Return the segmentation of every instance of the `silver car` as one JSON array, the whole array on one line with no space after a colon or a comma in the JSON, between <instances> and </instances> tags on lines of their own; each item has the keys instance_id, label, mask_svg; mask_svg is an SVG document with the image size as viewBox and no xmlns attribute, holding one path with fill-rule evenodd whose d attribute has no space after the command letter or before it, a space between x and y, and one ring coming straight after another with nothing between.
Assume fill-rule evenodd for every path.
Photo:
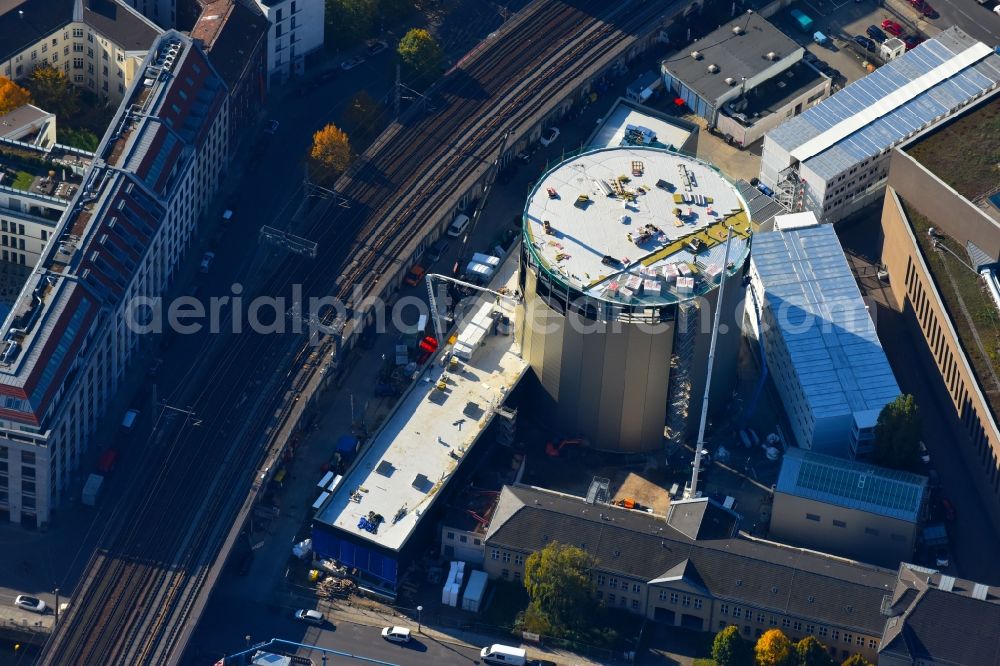
<instances>
[{"instance_id":1,"label":"silver car","mask_svg":"<svg viewBox=\"0 0 1000 666\"><path fill-rule=\"evenodd\" d=\"M301 609L296 611L294 615L296 619L298 619L304 622L319 626L323 625L325 621L324 614L316 610Z\"/></svg>"},{"instance_id":2,"label":"silver car","mask_svg":"<svg viewBox=\"0 0 1000 666\"><path fill-rule=\"evenodd\" d=\"M36 613L43 614L47 611L47 606L45 602L37 598L26 595L18 595L14 601L14 605L19 608Z\"/></svg>"}]
</instances>

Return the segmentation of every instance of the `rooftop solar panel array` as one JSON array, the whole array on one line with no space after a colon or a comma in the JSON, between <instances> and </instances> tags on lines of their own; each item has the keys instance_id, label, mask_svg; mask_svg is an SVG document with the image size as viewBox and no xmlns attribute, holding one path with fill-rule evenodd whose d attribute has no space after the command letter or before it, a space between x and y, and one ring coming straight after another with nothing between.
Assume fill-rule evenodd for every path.
<instances>
[{"instance_id":1,"label":"rooftop solar panel array","mask_svg":"<svg viewBox=\"0 0 1000 666\"><path fill-rule=\"evenodd\" d=\"M1000 82L1000 55L990 54L915 95L892 110L803 162L814 173L826 181L849 168L892 147L912 134L955 111ZM956 28L949 28L901 57L886 64L867 76L849 85L831 97L771 131L768 137L790 152L865 109L889 99L905 86L971 48L981 48L976 41Z\"/></svg>"},{"instance_id":2,"label":"rooftop solar panel array","mask_svg":"<svg viewBox=\"0 0 1000 666\"><path fill-rule=\"evenodd\" d=\"M917 522L927 481L926 477L793 448L786 453L776 486L778 492L913 522Z\"/></svg>"}]
</instances>

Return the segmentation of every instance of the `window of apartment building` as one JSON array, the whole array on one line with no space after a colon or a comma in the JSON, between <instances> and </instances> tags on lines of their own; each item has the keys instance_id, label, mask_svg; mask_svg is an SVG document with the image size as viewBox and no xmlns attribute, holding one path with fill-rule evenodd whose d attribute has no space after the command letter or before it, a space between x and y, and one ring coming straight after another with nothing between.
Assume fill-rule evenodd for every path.
<instances>
[{"instance_id":1,"label":"window of apartment building","mask_svg":"<svg viewBox=\"0 0 1000 666\"><path fill-rule=\"evenodd\" d=\"M608 584L611 589L617 589L618 585L618 579L614 577L611 577Z\"/></svg>"},{"instance_id":2,"label":"window of apartment building","mask_svg":"<svg viewBox=\"0 0 1000 666\"><path fill-rule=\"evenodd\" d=\"M640 585L637 583L633 583L632 586L632 592L636 594L640 593L641 589Z\"/></svg>"},{"instance_id":3,"label":"window of apartment building","mask_svg":"<svg viewBox=\"0 0 1000 666\"><path fill-rule=\"evenodd\" d=\"M899 541L901 542L906 540L906 537L903 535L893 533L890 537L892 541Z\"/></svg>"},{"instance_id":4,"label":"window of apartment building","mask_svg":"<svg viewBox=\"0 0 1000 666\"><path fill-rule=\"evenodd\" d=\"M597 577L597 585L600 586L604 586L606 582L606 576L603 574L598 574ZM663 597L664 592L662 591L661 590L661 600Z\"/></svg>"},{"instance_id":5,"label":"window of apartment building","mask_svg":"<svg viewBox=\"0 0 1000 666\"><path fill-rule=\"evenodd\" d=\"M276 20L275 18L276 23L281 21L283 20L283 16L282 15L283 11L280 7L276 12Z\"/></svg>"},{"instance_id":6,"label":"window of apartment building","mask_svg":"<svg viewBox=\"0 0 1000 666\"><path fill-rule=\"evenodd\" d=\"M859 635L856 638L856 645L863 647L865 643L865 639L863 636Z\"/></svg>"},{"instance_id":7,"label":"window of apartment building","mask_svg":"<svg viewBox=\"0 0 1000 666\"><path fill-rule=\"evenodd\" d=\"M878 529L867 527L865 528L865 532L867 535L874 536L879 536L880 533Z\"/></svg>"},{"instance_id":8,"label":"window of apartment building","mask_svg":"<svg viewBox=\"0 0 1000 666\"><path fill-rule=\"evenodd\" d=\"M468 539L466 535L460 535L459 540L462 543L467 543Z\"/></svg>"},{"instance_id":9,"label":"window of apartment building","mask_svg":"<svg viewBox=\"0 0 1000 666\"><path fill-rule=\"evenodd\" d=\"M667 598L667 591L662 589L660 591L659 589L658 597L660 601L665 601Z\"/></svg>"},{"instance_id":10,"label":"window of apartment building","mask_svg":"<svg viewBox=\"0 0 1000 666\"><path fill-rule=\"evenodd\" d=\"M741 617L742 611L739 607L734 607L732 611L732 616L734 619L738 619ZM749 619L750 615L749 610L747 616Z\"/></svg>"},{"instance_id":11,"label":"window of apartment building","mask_svg":"<svg viewBox=\"0 0 1000 666\"><path fill-rule=\"evenodd\" d=\"M17 65L15 71L15 77L21 77L23 73L23 66L21 65Z\"/></svg>"},{"instance_id":12,"label":"window of apartment building","mask_svg":"<svg viewBox=\"0 0 1000 666\"><path fill-rule=\"evenodd\" d=\"M491 559L495 561L499 559L499 550L495 548L491 550Z\"/></svg>"},{"instance_id":13,"label":"window of apartment building","mask_svg":"<svg viewBox=\"0 0 1000 666\"><path fill-rule=\"evenodd\" d=\"M23 479L36 479L36 468L33 466L22 466L21 474Z\"/></svg>"},{"instance_id":14,"label":"window of apartment building","mask_svg":"<svg viewBox=\"0 0 1000 666\"><path fill-rule=\"evenodd\" d=\"M94 38L93 33L88 32L87 35L87 41L92 43L94 42Z\"/></svg>"},{"instance_id":15,"label":"window of apartment building","mask_svg":"<svg viewBox=\"0 0 1000 666\"><path fill-rule=\"evenodd\" d=\"M481 545L481 540L477 538L473 540L474 545Z\"/></svg>"},{"instance_id":16,"label":"window of apartment building","mask_svg":"<svg viewBox=\"0 0 1000 666\"><path fill-rule=\"evenodd\" d=\"M502 555L502 561L505 563L509 563L511 559L511 555L508 551L504 551Z\"/></svg>"},{"instance_id":17,"label":"window of apartment building","mask_svg":"<svg viewBox=\"0 0 1000 666\"><path fill-rule=\"evenodd\" d=\"M632 610L638 611L639 609L639 601L635 599L634 598L631 602L631 606Z\"/></svg>"},{"instance_id":18,"label":"window of apartment building","mask_svg":"<svg viewBox=\"0 0 1000 666\"><path fill-rule=\"evenodd\" d=\"M766 622L766 616L763 612L758 612L756 618L758 623L763 624Z\"/></svg>"},{"instance_id":19,"label":"window of apartment building","mask_svg":"<svg viewBox=\"0 0 1000 666\"><path fill-rule=\"evenodd\" d=\"M607 601L609 605L613 605L616 603L617 597L614 593L609 593L607 599Z\"/></svg>"},{"instance_id":20,"label":"window of apartment building","mask_svg":"<svg viewBox=\"0 0 1000 666\"><path fill-rule=\"evenodd\" d=\"M275 35L276 39L281 37L283 33L282 29L282 25L278 24L275 27Z\"/></svg>"},{"instance_id":21,"label":"window of apartment building","mask_svg":"<svg viewBox=\"0 0 1000 666\"><path fill-rule=\"evenodd\" d=\"M36 499L32 496L26 496L22 498L23 509L28 509L32 510L36 508Z\"/></svg>"},{"instance_id":22,"label":"window of apartment building","mask_svg":"<svg viewBox=\"0 0 1000 666\"><path fill-rule=\"evenodd\" d=\"M787 630L790 626L791 622L789 618L782 618L782 628Z\"/></svg>"},{"instance_id":23,"label":"window of apartment building","mask_svg":"<svg viewBox=\"0 0 1000 666\"><path fill-rule=\"evenodd\" d=\"M769 617L769 625L773 627L775 627L778 625L778 621L776 617L772 615L772 616Z\"/></svg>"},{"instance_id":24,"label":"window of apartment building","mask_svg":"<svg viewBox=\"0 0 1000 666\"><path fill-rule=\"evenodd\" d=\"M47 44L43 44L41 48L41 51L43 54L48 52L48 46Z\"/></svg>"},{"instance_id":25,"label":"window of apartment building","mask_svg":"<svg viewBox=\"0 0 1000 666\"><path fill-rule=\"evenodd\" d=\"M793 629L796 631L802 631L802 622L796 620L793 624Z\"/></svg>"},{"instance_id":26,"label":"window of apartment building","mask_svg":"<svg viewBox=\"0 0 1000 666\"><path fill-rule=\"evenodd\" d=\"M701 609L703 604L703 600L699 598L695 598L694 601L694 608L697 609Z\"/></svg>"},{"instance_id":27,"label":"window of apartment building","mask_svg":"<svg viewBox=\"0 0 1000 666\"><path fill-rule=\"evenodd\" d=\"M719 608L719 611L721 615L728 615L729 613L729 608L728 604L721 604Z\"/></svg>"},{"instance_id":28,"label":"window of apartment building","mask_svg":"<svg viewBox=\"0 0 1000 666\"><path fill-rule=\"evenodd\" d=\"M29 464L34 465L36 460L35 453L28 451L21 451L21 460L22 464Z\"/></svg>"},{"instance_id":29,"label":"window of apartment building","mask_svg":"<svg viewBox=\"0 0 1000 666\"><path fill-rule=\"evenodd\" d=\"M32 61L37 60L37 51L33 50L31 53L30 58Z\"/></svg>"},{"instance_id":30,"label":"window of apartment building","mask_svg":"<svg viewBox=\"0 0 1000 666\"><path fill-rule=\"evenodd\" d=\"M58 62L59 56L59 54L57 53L53 53L52 57L52 61L53 63Z\"/></svg>"},{"instance_id":31,"label":"window of apartment building","mask_svg":"<svg viewBox=\"0 0 1000 666\"><path fill-rule=\"evenodd\" d=\"M808 513L806 515L807 520L818 522L821 520L820 516L816 514Z\"/></svg>"},{"instance_id":32,"label":"window of apartment building","mask_svg":"<svg viewBox=\"0 0 1000 666\"><path fill-rule=\"evenodd\" d=\"M874 638L870 638L868 641L868 647L873 650L875 650L878 646L878 640Z\"/></svg>"},{"instance_id":33,"label":"window of apartment building","mask_svg":"<svg viewBox=\"0 0 1000 666\"><path fill-rule=\"evenodd\" d=\"M27 493L34 494L36 490L36 484L34 480L22 480L22 492Z\"/></svg>"},{"instance_id":34,"label":"window of apartment building","mask_svg":"<svg viewBox=\"0 0 1000 666\"><path fill-rule=\"evenodd\" d=\"M503 579L505 579L509 578L509 570L505 568L506 569L502 569L501 575Z\"/></svg>"},{"instance_id":35,"label":"window of apartment building","mask_svg":"<svg viewBox=\"0 0 1000 666\"><path fill-rule=\"evenodd\" d=\"M294 15L297 11L297 2L294 0L291 2L290 9L290 13Z\"/></svg>"},{"instance_id":36,"label":"window of apartment building","mask_svg":"<svg viewBox=\"0 0 1000 666\"><path fill-rule=\"evenodd\" d=\"M514 561L515 565L522 566L524 563L524 556L521 554L516 554L514 558Z\"/></svg>"},{"instance_id":37,"label":"window of apartment building","mask_svg":"<svg viewBox=\"0 0 1000 666\"><path fill-rule=\"evenodd\" d=\"M73 78L75 83L82 83L84 79L84 78L82 74L75 74Z\"/></svg>"},{"instance_id":38,"label":"window of apartment building","mask_svg":"<svg viewBox=\"0 0 1000 666\"><path fill-rule=\"evenodd\" d=\"M670 603L673 604L677 604L679 599L679 595L675 592L671 592L670 595Z\"/></svg>"},{"instance_id":39,"label":"window of apartment building","mask_svg":"<svg viewBox=\"0 0 1000 666\"><path fill-rule=\"evenodd\" d=\"M852 643L852 634L850 633L845 632L843 636L844 643L848 644L848 645Z\"/></svg>"},{"instance_id":40,"label":"window of apartment building","mask_svg":"<svg viewBox=\"0 0 1000 666\"><path fill-rule=\"evenodd\" d=\"M275 42L275 53L280 53L280 52L282 48L281 40L279 37ZM276 59L276 64L280 64L280 57Z\"/></svg>"},{"instance_id":41,"label":"window of apartment building","mask_svg":"<svg viewBox=\"0 0 1000 666\"><path fill-rule=\"evenodd\" d=\"M124 54L119 52L116 57L117 62L121 63L124 62L125 58L124 59Z\"/></svg>"},{"instance_id":42,"label":"window of apartment building","mask_svg":"<svg viewBox=\"0 0 1000 666\"><path fill-rule=\"evenodd\" d=\"M293 30L297 27L297 18L293 16L290 20L290 29Z\"/></svg>"},{"instance_id":43,"label":"window of apartment building","mask_svg":"<svg viewBox=\"0 0 1000 666\"><path fill-rule=\"evenodd\" d=\"M93 58L94 57L94 53L93 48L88 47L87 50L87 54L89 58Z\"/></svg>"},{"instance_id":44,"label":"window of apartment building","mask_svg":"<svg viewBox=\"0 0 1000 666\"><path fill-rule=\"evenodd\" d=\"M103 60L107 61L109 58L108 52L105 50L106 51L102 51L102 56Z\"/></svg>"},{"instance_id":45,"label":"window of apartment building","mask_svg":"<svg viewBox=\"0 0 1000 666\"><path fill-rule=\"evenodd\" d=\"M835 629L832 629L830 633L831 639L834 641L839 640L840 635L840 631Z\"/></svg>"},{"instance_id":46,"label":"window of apartment building","mask_svg":"<svg viewBox=\"0 0 1000 666\"><path fill-rule=\"evenodd\" d=\"M691 605L691 597L688 595L683 595L681 601L681 605L687 607Z\"/></svg>"},{"instance_id":47,"label":"window of apartment building","mask_svg":"<svg viewBox=\"0 0 1000 666\"><path fill-rule=\"evenodd\" d=\"M846 522L834 519L832 522L834 526L842 528L846 528Z\"/></svg>"},{"instance_id":48,"label":"window of apartment building","mask_svg":"<svg viewBox=\"0 0 1000 666\"><path fill-rule=\"evenodd\" d=\"M446 538L449 540L454 540L455 536L455 533L453 532L447 532Z\"/></svg>"},{"instance_id":49,"label":"window of apartment building","mask_svg":"<svg viewBox=\"0 0 1000 666\"><path fill-rule=\"evenodd\" d=\"M83 58L73 58L73 65L74 69L82 69L83 67ZM82 76L81 79L82 81Z\"/></svg>"},{"instance_id":50,"label":"window of apartment building","mask_svg":"<svg viewBox=\"0 0 1000 666\"><path fill-rule=\"evenodd\" d=\"M627 607L628 601L627 597L623 595L620 598L620 606L624 608Z\"/></svg>"},{"instance_id":51,"label":"window of apartment building","mask_svg":"<svg viewBox=\"0 0 1000 666\"><path fill-rule=\"evenodd\" d=\"M805 633L810 635L814 635L815 633L815 625L811 624L806 624L805 627Z\"/></svg>"},{"instance_id":52,"label":"window of apartment building","mask_svg":"<svg viewBox=\"0 0 1000 666\"><path fill-rule=\"evenodd\" d=\"M109 69L107 66L103 66L103 72L102 72L104 76L108 76L109 74Z\"/></svg>"}]
</instances>

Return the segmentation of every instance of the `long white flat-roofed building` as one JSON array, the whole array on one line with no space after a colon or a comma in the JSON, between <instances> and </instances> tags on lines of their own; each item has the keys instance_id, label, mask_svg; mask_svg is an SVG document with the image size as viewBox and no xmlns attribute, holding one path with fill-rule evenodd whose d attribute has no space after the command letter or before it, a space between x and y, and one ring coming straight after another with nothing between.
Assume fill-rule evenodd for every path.
<instances>
[{"instance_id":1,"label":"long white flat-roofed building","mask_svg":"<svg viewBox=\"0 0 1000 666\"><path fill-rule=\"evenodd\" d=\"M884 192L891 149L923 130L942 121L998 86L1000 79L1000 56L989 46L977 41L956 27L951 27L850 85L823 102L767 133L763 145L760 180L776 191L776 196L792 210L812 210L822 222L835 222L880 199Z\"/></svg>"},{"instance_id":2,"label":"long white flat-roofed building","mask_svg":"<svg viewBox=\"0 0 1000 666\"><path fill-rule=\"evenodd\" d=\"M766 367L781 397L796 441L801 448L842 457L864 456L871 450L875 424L882 408L900 393L872 322L833 227L819 225L812 213L776 217L776 231L754 235L746 308L748 333L763 345Z\"/></svg>"},{"instance_id":3,"label":"long white flat-roofed building","mask_svg":"<svg viewBox=\"0 0 1000 666\"><path fill-rule=\"evenodd\" d=\"M427 366L336 487L319 505L313 521L313 546L318 555L358 569L364 583L391 594L396 590L410 546L419 549L414 536L423 516L432 508L505 399L523 375L526 367L513 335L489 332L482 338L469 358L446 366L433 362ZM488 294L473 307L472 314L458 327L460 339L486 315L496 309L513 318L515 308L505 302L498 303ZM509 261L501 267L496 284L513 284L516 262Z\"/></svg>"},{"instance_id":4,"label":"long white flat-roofed building","mask_svg":"<svg viewBox=\"0 0 1000 666\"><path fill-rule=\"evenodd\" d=\"M708 163L667 150L636 146L588 150L555 166L543 175L529 195L524 212L521 277L524 315L517 318L525 356L540 382L546 418L567 437L583 437L592 447L614 451L653 451L663 446L664 428L670 402L671 433L687 429L691 394L698 396L704 382L705 362L711 329L706 312L714 311L721 275L742 270L748 255L751 226L749 211L737 188ZM735 363L737 336L721 336L718 354ZM733 313L743 290L736 279L729 284L725 298L736 298L723 312ZM718 388L724 393L727 383L720 372ZM731 231L730 254L726 261L726 239ZM716 368L732 367L727 361L717 361ZM739 328L727 320L730 333Z\"/></svg>"}]
</instances>

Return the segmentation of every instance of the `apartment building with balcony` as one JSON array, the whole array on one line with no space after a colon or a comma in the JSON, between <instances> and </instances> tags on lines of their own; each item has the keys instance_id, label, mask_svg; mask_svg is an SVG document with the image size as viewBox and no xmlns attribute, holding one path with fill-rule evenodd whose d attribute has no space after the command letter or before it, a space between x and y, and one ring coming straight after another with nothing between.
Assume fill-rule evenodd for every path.
<instances>
[{"instance_id":1,"label":"apartment building with balcony","mask_svg":"<svg viewBox=\"0 0 1000 666\"><path fill-rule=\"evenodd\" d=\"M39 64L46 63L63 70L73 84L96 95L108 104L118 104L136 76L150 46L163 31L128 5L116 0L24 0L19 3L5 5L0 18L0 74L14 80L25 80Z\"/></svg>"},{"instance_id":2,"label":"apartment building with balcony","mask_svg":"<svg viewBox=\"0 0 1000 666\"><path fill-rule=\"evenodd\" d=\"M141 336L127 325L128 309L133 298L159 296L167 287L196 230L198 217L216 192L228 158L227 95L225 84L197 45L187 36L168 30L152 46L111 125L52 232L3 322L0 358L0 516L12 522L44 526L53 521L53 511L75 491L74 476L89 445L90 437L135 353Z\"/></svg>"}]
</instances>

